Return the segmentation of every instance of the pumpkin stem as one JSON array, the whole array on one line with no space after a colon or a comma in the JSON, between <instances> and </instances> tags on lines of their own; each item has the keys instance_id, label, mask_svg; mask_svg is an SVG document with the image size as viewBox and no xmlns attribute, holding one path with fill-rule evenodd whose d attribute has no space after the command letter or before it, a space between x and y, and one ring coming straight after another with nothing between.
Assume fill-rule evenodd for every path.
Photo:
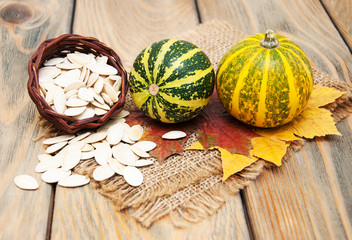
<instances>
[{"instance_id":1,"label":"pumpkin stem","mask_svg":"<svg viewBox=\"0 0 352 240\"><path fill-rule=\"evenodd\" d=\"M260 41L260 45L265 48L272 49L277 48L279 46L279 42L275 36L274 31L270 29L268 29L265 34L265 38Z\"/></svg>"},{"instance_id":2,"label":"pumpkin stem","mask_svg":"<svg viewBox=\"0 0 352 240\"><path fill-rule=\"evenodd\" d=\"M157 95L159 91L159 89L158 85L157 85L153 83L153 85L152 83L149 87L149 93L153 96Z\"/></svg>"}]
</instances>

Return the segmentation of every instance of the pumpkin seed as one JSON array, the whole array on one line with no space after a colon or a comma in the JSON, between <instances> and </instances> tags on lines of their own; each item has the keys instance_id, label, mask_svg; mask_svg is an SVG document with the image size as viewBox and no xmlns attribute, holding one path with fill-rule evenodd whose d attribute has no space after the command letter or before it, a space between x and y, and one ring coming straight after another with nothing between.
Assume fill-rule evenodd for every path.
<instances>
[{"instance_id":1,"label":"pumpkin seed","mask_svg":"<svg viewBox=\"0 0 352 240\"><path fill-rule=\"evenodd\" d=\"M85 106L83 107L75 107L66 109L64 113L67 116L76 116L81 114L85 111L86 107Z\"/></svg>"},{"instance_id":2,"label":"pumpkin seed","mask_svg":"<svg viewBox=\"0 0 352 240\"><path fill-rule=\"evenodd\" d=\"M42 78L47 77L54 78L60 74L61 72L61 70L60 69L56 67L51 67L51 66L49 67L43 67L38 70L38 78Z\"/></svg>"},{"instance_id":3,"label":"pumpkin seed","mask_svg":"<svg viewBox=\"0 0 352 240\"><path fill-rule=\"evenodd\" d=\"M146 152L153 150L156 146L156 143L155 143L151 141L142 141L138 142L131 146L135 146L141 149Z\"/></svg>"},{"instance_id":4,"label":"pumpkin seed","mask_svg":"<svg viewBox=\"0 0 352 240\"><path fill-rule=\"evenodd\" d=\"M89 64L85 66L90 69L93 72L95 72L99 74L100 75L113 75L118 73L117 69L107 64L97 62L97 64Z\"/></svg>"},{"instance_id":5,"label":"pumpkin seed","mask_svg":"<svg viewBox=\"0 0 352 240\"><path fill-rule=\"evenodd\" d=\"M66 93L71 90L78 89L85 86L85 84L83 82L79 81L75 81L70 83L64 88L64 92Z\"/></svg>"},{"instance_id":6,"label":"pumpkin seed","mask_svg":"<svg viewBox=\"0 0 352 240\"><path fill-rule=\"evenodd\" d=\"M82 151L81 154L80 160L81 158L81 160L85 160L89 159L94 158L95 154L95 151L93 150L85 152Z\"/></svg>"},{"instance_id":7,"label":"pumpkin seed","mask_svg":"<svg viewBox=\"0 0 352 240\"><path fill-rule=\"evenodd\" d=\"M54 66L58 64L63 62L65 59L66 58L56 57L58 58L53 58L48 60L44 62L44 66Z\"/></svg>"},{"instance_id":8,"label":"pumpkin seed","mask_svg":"<svg viewBox=\"0 0 352 240\"><path fill-rule=\"evenodd\" d=\"M93 143L98 142L106 138L107 134L107 132L105 131L101 131L103 132L99 132L93 133L86 138L84 140L85 143Z\"/></svg>"},{"instance_id":9,"label":"pumpkin seed","mask_svg":"<svg viewBox=\"0 0 352 240\"><path fill-rule=\"evenodd\" d=\"M74 69L66 72L64 72L60 75L54 79L55 84L56 84L59 86L64 88L70 84L70 83L79 81L80 74L81 74L80 70L76 69Z\"/></svg>"},{"instance_id":10,"label":"pumpkin seed","mask_svg":"<svg viewBox=\"0 0 352 240\"><path fill-rule=\"evenodd\" d=\"M152 160L148 160L142 159L135 162L135 167L142 167L152 165L154 162Z\"/></svg>"},{"instance_id":11,"label":"pumpkin seed","mask_svg":"<svg viewBox=\"0 0 352 240\"><path fill-rule=\"evenodd\" d=\"M66 141L61 141L63 142L59 142L52 145L48 147L45 151L46 153L50 154L55 152L63 148L68 142Z\"/></svg>"},{"instance_id":12,"label":"pumpkin seed","mask_svg":"<svg viewBox=\"0 0 352 240\"><path fill-rule=\"evenodd\" d=\"M107 131L107 138L106 138L108 142L112 145L116 145L117 144L121 141L124 134L124 129L122 125L123 124L118 123L110 127Z\"/></svg>"},{"instance_id":13,"label":"pumpkin seed","mask_svg":"<svg viewBox=\"0 0 352 240\"><path fill-rule=\"evenodd\" d=\"M67 141L74 138L76 136L75 135L70 135L72 134L68 135L61 135L54 137L45 139L43 142L43 144L47 145L51 145L57 143Z\"/></svg>"},{"instance_id":14,"label":"pumpkin seed","mask_svg":"<svg viewBox=\"0 0 352 240\"><path fill-rule=\"evenodd\" d=\"M91 57L90 58L87 54L79 53L69 53L71 54L67 54L67 57L72 63L77 64L82 66L86 65L90 63Z\"/></svg>"},{"instance_id":15,"label":"pumpkin seed","mask_svg":"<svg viewBox=\"0 0 352 240\"><path fill-rule=\"evenodd\" d=\"M94 180L98 181L102 181L107 179L113 176L116 173L107 165L103 165L105 166L98 166L93 172L93 176Z\"/></svg>"},{"instance_id":16,"label":"pumpkin seed","mask_svg":"<svg viewBox=\"0 0 352 240\"><path fill-rule=\"evenodd\" d=\"M131 166L126 166L123 171L123 176L127 183L132 186L139 186L142 184L143 180L143 176L140 170L135 167Z\"/></svg>"},{"instance_id":17,"label":"pumpkin seed","mask_svg":"<svg viewBox=\"0 0 352 240\"><path fill-rule=\"evenodd\" d=\"M143 130L142 126L138 125L133 125L135 126L130 127L128 131L128 138L133 141L137 141L141 138L143 134Z\"/></svg>"},{"instance_id":18,"label":"pumpkin seed","mask_svg":"<svg viewBox=\"0 0 352 240\"><path fill-rule=\"evenodd\" d=\"M62 165L62 162L60 158L53 157L52 159L48 159L40 162L36 165L35 170L35 172L39 173L44 172L50 169L58 168L59 167Z\"/></svg>"},{"instance_id":19,"label":"pumpkin seed","mask_svg":"<svg viewBox=\"0 0 352 240\"><path fill-rule=\"evenodd\" d=\"M65 155L63 159L62 169L66 171L67 171L75 167L79 162L81 158L81 149L77 147L72 146L69 150Z\"/></svg>"},{"instance_id":20,"label":"pumpkin seed","mask_svg":"<svg viewBox=\"0 0 352 240\"><path fill-rule=\"evenodd\" d=\"M71 139L68 143L70 144L75 142L83 140L85 138L91 134L91 132L87 131L88 132L84 132L79 134L75 137ZM83 152L83 149L82 150Z\"/></svg>"},{"instance_id":21,"label":"pumpkin seed","mask_svg":"<svg viewBox=\"0 0 352 240\"><path fill-rule=\"evenodd\" d=\"M55 96L54 94L53 100L56 111L57 112L61 114L63 114L66 108L66 97L62 88L57 88L56 92L55 90Z\"/></svg>"},{"instance_id":22,"label":"pumpkin seed","mask_svg":"<svg viewBox=\"0 0 352 240\"><path fill-rule=\"evenodd\" d=\"M102 90L104 85L104 79L101 77L99 77L97 81L96 81L94 85L94 89L95 93L99 94Z\"/></svg>"},{"instance_id":23,"label":"pumpkin seed","mask_svg":"<svg viewBox=\"0 0 352 240\"><path fill-rule=\"evenodd\" d=\"M26 190L34 190L38 188L39 186L38 182L32 176L26 175L19 175L14 178L14 183L20 188Z\"/></svg>"},{"instance_id":24,"label":"pumpkin seed","mask_svg":"<svg viewBox=\"0 0 352 240\"><path fill-rule=\"evenodd\" d=\"M99 165L106 165L109 158L110 159L112 156L112 150L110 147L109 143L101 143L97 144L94 157L96 161Z\"/></svg>"},{"instance_id":25,"label":"pumpkin seed","mask_svg":"<svg viewBox=\"0 0 352 240\"><path fill-rule=\"evenodd\" d=\"M79 98L88 102L90 102L94 100L94 96L92 92L92 91L85 87L83 87L78 90L78 96Z\"/></svg>"},{"instance_id":26,"label":"pumpkin seed","mask_svg":"<svg viewBox=\"0 0 352 240\"><path fill-rule=\"evenodd\" d=\"M56 65L56 66L61 69L70 70L74 69L81 68L81 65L68 62L64 62L66 61L63 62Z\"/></svg>"},{"instance_id":27,"label":"pumpkin seed","mask_svg":"<svg viewBox=\"0 0 352 240\"><path fill-rule=\"evenodd\" d=\"M94 117L95 113L93 108L91 107L87 107L85 111L81 114L77 116L75 116L75 118L80 119L85 119L89 118Z\"/></svg>"},{"instance_id":28,"label":"pumpkin seed","mask_svg":"<svg viewBox=\"0 0 352 240\"><path fill-rule=\"evenodd\" d=\"M113 88L113 87L106 83L104 83L103 90L109 97L110 98L113 103L114 101L114 103L118 101L118 96L114 89Z\"/></svg>"},{"instance_id":29,"label":"pumpkin seed","mask_svg":"<svg viewBox=\"0 0 352 240\"><path fill-rule=\"evenodd\" d=\"M72 175L65 177L67 178L61 179L58 183L58 185L64 187L76 187L85 185L89 183L90 181L91 180L87 177L83 175L76 174L72 174Z\"/></svg>"},{"instance_id":30,"label":"pumpkin seed","mask_svg":"<svg viewBox=\"0 0 352 240\"><path fill-rule=\"evenodd\" d=\"M137 155L141 157L148 158L146 157L150 157L150 155L142 149L135 145L133 145L130 147L133 152Z\"/></svg>"},{"instance_id":31,"label":"pumpkin seed","mask_svg":"<svg viewBox=\"0 0 352 240\"><path fill-rule=\"evenodd\" d=\"M95 115L100 116L105 114L109 111L99 108L100 107L96 107L95 109L94 107L94 111Z\"/></svg>"},{"instance_id":32,"label":"pumpkin seed","mask_svg":"<svg viewBox=\"0 0 352 240\"><path fill-rule=\"evenodd\" d=\"M111 158L108 160L108 164L112 170L116 173L120 175L123 175L123 170L125 167L125 165L121 164L118 160L114 158Z\"/></svg>"},{"instance_id":33,"label":"pumpkin seed","mask_svg":"<svg viewBox=\"0 0 352 240\"><path fill-rule=\"evenodd\" d=\"M186 133L181 131L171 131L169 132L168 132L163 135L162 136L163 139L167 139L171 140L178 139L186 137Z\"/></svg>"},{"instance_id":34,"label":"pumpkin seed","mask_svg":"<svg viewBox=\"0 0 352 240\"><path fill-rule=\"evenodd\" d=\"M88 102L78 98L72 98L67 101L66 102L66 106L71 107L82 107L87 105L88 103Z\"/></svg>"},{"instance_id":35,"label":"pumpkin seed","mask_svg":"<svg viewBox=\"0 0 352 240\"><path fill-rule=\"evenodd\" d=\"M61 168L53 168L55 169L50 169L43 173L41 177L42 180L47 183L55 183L68 176L71 175L71 171L66 171Z\"/></svg>"}]
</instances>

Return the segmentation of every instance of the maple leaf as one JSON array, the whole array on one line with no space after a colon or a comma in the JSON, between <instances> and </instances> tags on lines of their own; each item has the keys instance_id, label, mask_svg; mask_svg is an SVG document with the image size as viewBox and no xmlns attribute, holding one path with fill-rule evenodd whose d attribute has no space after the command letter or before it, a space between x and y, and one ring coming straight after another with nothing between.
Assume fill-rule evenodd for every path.
<instances>
[{"instance_id":1,"label":"maple leaf","mask_svg":"<svg viewBox=\"0 0 352 240\"><path fill-rule=\"evenodd\" d=\"M215 147L220 151L221 155L223 172L223 176L222 179L224 181L230 176L237 172L241 171L242 170L246 167L258 160L255 157L251 158L241 154L232 154L228 151L226 149L219 147Z\"/></svg>"},{"instance_id":2,"label":"maple leaf","mask_svg":"<svg viewBox=\"0 0 352 240\"><path fill-rule=\"evenodd\" d=\"M305 108L316 108L321 107L333 102L338 98L342 96L346 92L342 92L333 88L325 87L321 85L315 85L314 84L312 93L308 102Z\"/></svg>"},{"instance_id":3,"label":"maple leaf","mask_svg":"<svg viewBox=\"0 0 352 240\"><path fill-rule=\"evenodd\" d=\"M251 148L251 138L257 136L252 127L239 121L229 114L222 105L215 92L212 97L211 101L205 109L196 119L192 120L189 126L189 129L194 131L197 135L199 143L204 149L209 149L213 147L220 147L227 150L231 153L235 153L239 154L248 155ZM193 145L187 149L195 149L199 146L196 142L197 145Z\"/></svg>"},{"instance_id":4,"label":"maple leaf","mask_svg":"<svg viewBox=\"0 0 352 240\"><path fill-rule=\"evenodd\" d=\"M251 139L251 140L253 148L251 151L251 155L265 160L273 163L277 165L277 166L281 166L281 161L285 154L286 154L287 148L290 144L290 142L287 142L271 138L263 137L255 137Z\"/></svg>"},{"instance_id":5,"label":"maple leaf","mask_svg":"<svg viewBox=\"0 0 352 240\"><path fill-rule=\"evenodd\" d=\"M185 127L185 123L175 124L168 124L159 122L150 118L146 116L139 110L137 108L130 110L130 115L126 119L126 123L130 125L140 125L144 126L144 133L140 141L147 140L155 142L158 146L150 152L150 155L157 158L160 164L169 156L173 154L178 154L182 152L184 143L186 142L191 132L187 130L187 127ZM186 132L187 136L181 139L175 140L168 140L162 139L162 135L173 130L178 130Z\"/></svg>"},{"instance_id":6,"label":"maple leaf","mask_svg":"<svg viewBox=\"0 0 352 240\"><path fill-rule=\"evenodd\" d=\"M341 136L341 133L339 133L335 125L335 123L330 111L326 109L322 108L309 108L304 110L301 114L292 121L290 125L291 125L290 129L295 135L306 138L311 139L317 136L324 136L332 134L339 135Z\"/></svg>"}]
</instances>

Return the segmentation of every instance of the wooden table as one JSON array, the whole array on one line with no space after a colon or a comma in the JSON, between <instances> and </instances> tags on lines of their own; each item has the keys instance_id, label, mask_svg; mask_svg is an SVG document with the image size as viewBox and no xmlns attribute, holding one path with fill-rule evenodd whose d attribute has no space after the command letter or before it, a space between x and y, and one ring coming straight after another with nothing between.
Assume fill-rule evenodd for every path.
<instances>
[{"instance_id":1,"label":"wooden table","mask_svg":"<svg viewBox=\"0 0 352 240\"><path fill-rule=\"evenodd\" d=\"M299 44L319 69L343 81L351 83L352 75L352 2L347 0L206 0L78 0L60 0L42 1L38 0L4 1L0 1L0 140L0 239L184 239L352 239L352 116L336 124L343 137L330 136L309 141L281 167L267 170L240 193L228 199L227 203L213 216L197 224L190 224L185 228L180 229L173 227L169 218L164 218L149 229L145 229L131 218L128 211L122 212L115 211L111 203L90 186L73 189L58 188L42 182L38 191L22 191L13 184L13 176L26 173L34 176L40 183L40 175L33 172L37 161L37 156L42 150L42 143L32 141L44 130L38 123L38 113L27 93L27 61L43 40L66 33L74 33L96 37L110 46L121 56L124 64L128 70L137 54L150 43L187 30L214 19L225 20L235 27L249 34L265 31L268 27L291 38Z\"/></svg>"}]
</instances>

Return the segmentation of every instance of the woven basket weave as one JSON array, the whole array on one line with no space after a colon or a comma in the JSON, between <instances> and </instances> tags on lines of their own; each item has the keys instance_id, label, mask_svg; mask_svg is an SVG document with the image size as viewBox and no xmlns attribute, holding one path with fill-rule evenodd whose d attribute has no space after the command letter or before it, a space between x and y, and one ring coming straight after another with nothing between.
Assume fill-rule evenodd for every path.
<instances>
[{"instance_id":1,"label":"woven basket weave","mask_svg":"<svg viewBox=\"0 0 352 240\"><path fill-rule=\"evenodd\" d=\"M82 36L73 34L66 34L53 39L49 39L40 44L37 50L29 60L28 68L29 78L27 86L29 95L35 104L41 116L53 124L57 128L70 133L74 133L83 129L89 129L98 127L105 123L108 119L122 110L124 105L128 87L127 73L123 66L119 57L113 50L95 38ZM89 118L80 120L55 112L52 107L50 107L40 93L38 77L38 70L46 60L56 57L66 56L66 53L78 51L84 53L91 53L97 56L108 56L108 64L116 68L122 79L121 92L119 99L111 108L107 113L101 116L96 116Z\"/></svg>"}]
</instances>

